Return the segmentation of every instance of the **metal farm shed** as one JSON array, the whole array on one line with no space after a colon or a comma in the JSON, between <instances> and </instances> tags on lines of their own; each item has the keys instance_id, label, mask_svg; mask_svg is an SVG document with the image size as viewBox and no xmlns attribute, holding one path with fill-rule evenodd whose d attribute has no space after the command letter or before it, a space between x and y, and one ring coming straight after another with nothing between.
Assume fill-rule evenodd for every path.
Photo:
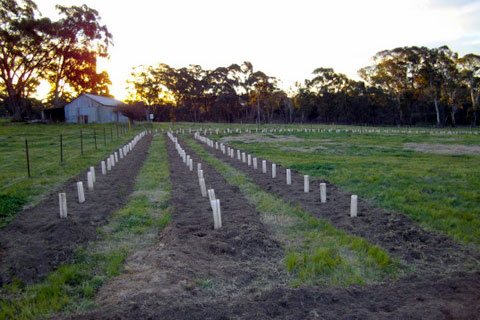
<instances>
[{"instance_id":1,"label":"metal farm shed","mask_svg":"<svg viewBox=\"0 0 480 320\"><path fill-rule=\"evenodd\" d=\"M124 103L115 99L91 94L82 94L65 106L64 110L65 114L65 119L67 123L96 123L119 122L128 122L128 118L120 113L114 111L115 107L125 105Z\"/></svg>"}]
</instances>

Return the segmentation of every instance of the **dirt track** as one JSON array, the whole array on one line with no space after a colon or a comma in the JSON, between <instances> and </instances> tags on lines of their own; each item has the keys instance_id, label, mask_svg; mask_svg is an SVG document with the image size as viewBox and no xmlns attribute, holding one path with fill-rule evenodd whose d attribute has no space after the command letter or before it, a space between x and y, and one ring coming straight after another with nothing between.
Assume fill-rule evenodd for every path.
<instances>
[{"instance_id":1,"label":"dirt track","mask_svg":"<svg viewBox=\"0 0 480 320\"><path fill-rule=\"evenodd\" d=\"M170 226L163 231L156 245L133 255L127 262L127 273L119 277L101 289L98 300L101 305L99 309L68 317L76 319L453 319L477 319L480 314L480 272L446 272L462 265L456 258L450 260L448 256L430 262L419 262L420 275L414 274L406 278L379 285L363 287L354 286L347 288L313 287L289 288L286 284L288 277L282 270L283 249L273 239L268 229L260 223L259 215L247 203L237 188L227 185L222 177L210 167L202 162L208 186L215 189L217 197L221 199L224 228L217 231L212 230L213 220L208 201L200 196L196 173L189 172L176 153L173 144L168 142L168 150L173 188L172 204L175 210ZM393 247L411 243L413 247L400 250L399 257L415 266L418 259L407 260L409 250L418 250L414 238L406 237L406 242L396 242ZM419 228L405 220L405 230L413 230L420 233ZM257 177L259 184L270 192L279 192L261 183L263 177ZM197 162L198 157L182 143L188 154ZM423 246L433 250L429 237ZM445 266L433 268L436 263L445 263ZM427 272L428 263L433 267L432 272ZM334 189L330 186L330 198ZM322 210L328 219L329 214Z\"/></svg>"},{"instance_id":2,"label":"dirt track","mask_svg":"<svg viewBox=\"0 0 480 320\"><path fill-rule=\"evenodd\" d=\"M96 177L95 190L91 193L86 187L86 170L76 177L69 180L60 188L52 191L49 196L34 207L20 212L12 222L0 231L0 287L14 278L18 278L27 283L33 282L43 277L62 263L68 263L73 257L75 249L89 241L94 240L97 235L96 228L105 224L110 214L122 207L126 204L127 196L132 192L136 176L146 158L152 137L147 134L125 158L119 161L107 175L102 176L100 164L95 167ZM68 219L59 219L58 194L61 190L67 193ZM77 203L77 194L76 183L79 179L84 181L86 202L82 204Z\"/></svg>"}]
</instances>

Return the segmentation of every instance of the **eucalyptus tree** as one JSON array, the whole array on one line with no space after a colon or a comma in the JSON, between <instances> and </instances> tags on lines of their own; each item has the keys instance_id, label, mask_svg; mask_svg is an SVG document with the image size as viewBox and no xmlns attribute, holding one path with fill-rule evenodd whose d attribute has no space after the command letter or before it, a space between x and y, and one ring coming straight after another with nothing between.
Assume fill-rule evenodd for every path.
<instances>
[{"instance_id":1,"label":"eucalyptus tree","mask_svg":"<svg viewBox=\"0 0 480 320\"><path fill-rule=\"evenodd\" d=\"M274 77L269 76L264 73L265 72L259 71L251 73L248 79L248 83L254 88L250 92L250 103L257 106L257 113L256 120L259 125L262 121L262 113L263 115L263 120L267 122L271 122L274 110L276 107L276 105L271 97L278 88L278 80Z\"/></svg>"},{"instance_id":2,"label":"eucalyptus tree","mask_svg":"<svg viewBox=\"0 0 480 320\"><path fill-rule=\"evenodd\" d=\"M62 85L68 83L76 92L85 91L100 93L108 93L109 78L106 73L96 74L96 58L107 54L107 47L111 40L111 36L105 26L100 24L98 13L86 6L78 7L68 7L56 6L63 18L58 21L52 21L48 18L42 16L33 0L0 0L0 75L0 79L7 95L7 107L16 121L23 119L27 106L25 102L36 90L41 80L49 80L54 88L52 93L52 97L58 97L62 89Z\"/></svg>"},{"instance_id":3,"label":"eucalyptus tree","mask_svg":"<svg viewBox=\"0 0 480 320\"><path fill-rule=\"evenodd\" d=\"M54 40L56 36L54 25L49 18L39 18L39 12L35 3L30 0L23 0L20 4L13 0L0 0L0 75L7 97L7 107L12 114L15 121L22 120L26 107L23 101L31 94L35 92L41 78L50 65L56 49Z\"/></svg>"},{"instance_id":4,"label":"eucalyptus tree","mask_svg":"<svg viewBox=\"0 0 480 320\"><path fill-rule=\"evenodd\" d=\"M108 49L112 42L112 36L105 25L100 24L101 19L97 11L85 5L68 7L57 5L56 7L62 18L58 21L54 23L56 32L55 47L54 57L49 65L47 78L51 85L50 98L53 102L62 97L69 98L69 95L85 92L109 96L108 86L111 82L106 72L97 73L97 58L108 58Z\"/></svg>"},{"instance_id":5,"label":"eucalyptus tree","mask_svg":"<svg viewBox=\"0 0 480 320\"><path fill-rule=\"evenodd\" d=\"M347 99L345 90L350 81L344 74L337 73L331 68L318 68L313 71L314 78L308 82L309 89L316 94L318 102L318 114L323 116L323 121L333 121L338 122L341 118L345 118Z\"/></svg>"},{"instance_id":6,"label":"eucalyptus tree","mask_svg":"<svg viewBox=\"0 0 480 320\"><path fill-rule=\"evenodd\" d=\"M317 116L318 105L317 107L318 97L310 89L309 84L310 80L306 79L303 83L299 82L295 82L295 89L296 93L293 98L293 103L296 109L300 114L301 123L304 123L307 119L311 119Z\"/></svg>"},{"instance_id":7,"label":"eucalyptus tree","mask_svg":"<svg viewBox=\"0 0 480 320\"><path fill-rule=\"evenodd\" d=\"M128 81L126 82L130 85L129 92L129 100L132 102L141 102L144 107L146 120L149 121L149 114L155 113L155 106L162 104L167 101L168 94L165 85L155 77L153 66L139 66L134 68Z\"/></svg>"},{"instance_id":8,"label":"eucalyptus tree","mask_svg":"<svg viewBox=\"0 0 480 320\"><path fill-rule=\"evenodd\" d=\"M439 100L441 96L441 91L442 75L439 68L440 62L441 62L439 49L435 48L429 49L431 48L422 47L419 52L420 62L419 60L420 68L416 80L419 87L428 98L429 96L434 105L436 117L436 125L441 127L441 115L439 103Z\"/></svg>"},{"instance_id":9,"label":"eucalyptus tree","mask_svg":"<svg viewBox=\"0 0 480 320\"><path fill-rule=\"evenodd\" d=\"M462 108L462 105L459 97L461 88L461 75L458 66L458 54L450 50L448 46L443 46L437 49L439 53L438 58L438 63L437 67L441 77L441 99L446 105L449 112L444 121L446 123L449 116L451 121L451 126L456 126L456 120L455 116L458 110Z\"/></svg>"},{"instance_id":10,"label":"eucalyptus tree","mask_svg":"<svg viewBox=\"0 0 480 320\"><path fill-rule=\"evenodd\" d=\"M218 119L222 117L228 122L238 121L241 117L240 102L239 96L237 92L240 80L238 76L239 66L235 64L233 64L227 67L219 67L211 71L207 77L208 83L208 91L211 96L211 111L213 119Z\"/></svg>"},{"instance_id":11,"label":"eucalyptus tree","mask_svg":"<svg viewBox=\"0 0 480 320\"><path fill-rule=\"evenodd\" d=\"M409 76L408 64L405 61L405 52L404 48L397 48L392 50L386 50L378 52L373 58L374 64L363 68L358 71L361 78L371 85L376 86L388 92L392 97L396 103L397 111L399 115L399 123L404 123L404 106L403 104L406 93L411 83Z\"/></svg>"},{"instance_id":12,"label":"eucalyptus tree","mask_svg":"<svg viewBox=\"0 0 480 320\"><path fill-rule=\"evenodd\" d=\"M480 92L480 56L472 53L466 55L458 60L459 65L462 79L469 91L470 100L472 105L471 109L473 116L473 125L477 125L477 114L479 102Z\"/></svg>"}]
</instances>

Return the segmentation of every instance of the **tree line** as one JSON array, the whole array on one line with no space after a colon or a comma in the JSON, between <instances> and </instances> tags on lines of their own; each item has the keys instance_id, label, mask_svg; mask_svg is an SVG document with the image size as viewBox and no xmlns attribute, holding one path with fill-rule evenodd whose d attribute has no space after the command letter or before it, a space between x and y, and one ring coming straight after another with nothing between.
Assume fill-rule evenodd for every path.
<instances>
[{"instance_id":1,"label":"tree line","mask_svg":"<svg viewBox=\"0 0 480 320\"><path fill-rule=\"evenodd\" d=\"M462 124L467 125L477 125L480 88L480 56L471 53L461 57L446 46L437 48L415 47L403 47L379 52L373 57L371 66L361 68L358 72L363 81L356 81L330 68L318 68L313 71L313 77L295 85L294 89L288 93L281 89L277 79L253 68L249 61L207 71L197 64L177 69L163 63L153 66L139 66L133 70L129 83L131 106L122 110L143 119L147 113L154 113L159 121L201 121L281 123L304 122L387 125L434 125L438 126Z\"/></svg>"},{"instance_id":2,"label":"tree line","mask_svg":"<svg viewBox=\"0 0 480 320\"><path fill-rule=\"evenodd\" d=\"M197 65L175 68L163 63L150 66L139 66L133 69L128 84L130 105L117 110L132 118L143 120L153 113L158 121L201 121L263 123L280 122L284 123L303 122L387 125L477 125L480 89L480 56L472 53L462 57L446 46L432 48L411 46L380 51L372 59L372 65L361 68L358 73L362 81L350 79L345 75L323 67L313 70L312 77L296 84L290 91L282 90L278 79L254 68L249 61L209 70ZM54 21L41 15L33 0L0 0L0 116L2 108L16 120L23 120L36 108L62 106L83 92L109 96L110 80L106 72L97 73L96 64L98 57L108 57L108 49L112 44L112 36L105 25L101 24L98 12L86 6L56 6L61 19ZM45 104L31 98L43 79L52 85Z\"/></svg>"}]
</instances>

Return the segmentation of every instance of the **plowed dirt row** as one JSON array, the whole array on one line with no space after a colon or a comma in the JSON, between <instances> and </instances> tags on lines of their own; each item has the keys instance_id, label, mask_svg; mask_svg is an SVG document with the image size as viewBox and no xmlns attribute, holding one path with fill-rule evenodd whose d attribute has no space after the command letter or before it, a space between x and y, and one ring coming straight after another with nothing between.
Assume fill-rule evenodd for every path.
<instances>
[{"instance_id":1,"label":"plowed dirt row","mask_svg":"<svg viewBox=\"0 0 480 320\"><path fill-rule=\"evenodd\" d=\"M16 216L15 220L0 231L0 286L16 277L27 283L36 281L63 263L68 263L73 257L75 249L87 242L95 239L97 227L104 225L111 214L126 204L127 196L132 192L135 182L135 178L145 159L152 139L151 135L147 135L137 143L133 151L117 163L107 175L102 175L100 165L95 166L96 176L94 191L89 191L86 187L86 170L74 178L68 180L63 186L56 190L34 207L23 211ZM59 218L58 192L67 192L68 219ZM86 203L78 204L76 181L84 181Z\"/></svg>"},{"instance_id":2,"label":"plowed dirt row","mask_svg":"<svg viewBox=\"0 0 480 320\"><path fill-rule=\"evenodd\" d=\"M285 285L288 276L283 270L283 251L260 220L260 216L253 207L249 206L239 192L238 188L228 185L223 177L206 164L202 163L207 188L214 188L216 196L221 202L223 226L220 230L213 230L213 215L208 199L201 196L196 170L190 172L177 153L172 142L168 138L168 155L170 163L172 190L171 204L174 210L171 223L161 234L158 242L155 246L136 253L127 260L126 266L128 273L119 277L101 289L97 299L103 307L90 313L74 316L83 319L144 319L149 318L172 319L191 319L190 312L196 312L203 318L215 317L215 310L203 306L210 304L226 305L230 300L243 300L247 296L256 296L266 288L276 285ZM198 156L191 154L195 164L199 161Z\"/></svg>"},{"instance_id":3,"label":"plowed dirt row","mask_svg":"<svg viewBox=\"0 0 480 320\"><path fill-rule=\"evenodd\" d=\"M455 271L465 271L479 266L480 258L479 252L466 246L456 243L447 236L426 231L420 227L410 218L402 214L391 212L374 207L367 200L359 199L358 206L358 217L353 219L349 216L350 212L350 194L344 192L327 181L310 178L310 193L304 193L304 179L302 174L292 170L292 185L286 185L286 168L277 164L277 177L272 179L271 170L271 162L267 160L267 173L263 174L261 170L262 159L258 158L258 169L254 170L252 166L237 160L236 153L234 159L225 155L220 151L202 144L205 149L224 161L247 174L257 185L289 202L299 205L311 214L328 220L336 227L354 235L362 237L388 251L393 256L399 258L401 262L413 268L417 274L431 274ZM327 203L320 203L320 182L325 182L327 186Z\"/></svg>"},{"instance_id":4,"label":"plowed dirt row","mask_svg":"<svg viewBox=\"0 0 480 320\"><path fill-rule=\"evenodd\" d=\"M414 266L421 274L413 274L399 280L384 284L364 287L353 286L346 289L335 288L307 287L292 289L279 288L265 293L261 298L238 305L232 305L230 315L241 313L246 317L243 308L250 310L262 310L262 318L311 319L319 318L332 319L480 319L480 272L451 271L468 268L462 263L462 259L476 263L479 255L471 250L455 243L446 237L431 234L418 227L407 217L399 214L401 223L395 223L388 221L390 226L396 226L396 233L411 234L411 230L423 234L422 243L429 236L435 239L434 243L443 244L437 252L433 244L428 248L441 256L440 260L424 261L420 267ZM287 186L258 171L254 171L246 165L235 159L228 157L221 152L202 144L203 148L220 159L247 173L252 180L263 188L295 204L301 205L309 212L324 217L338 217L330 221L336 222L350 220L350 227L345 229L354 230L355 226L348 217L349 196L329 183L329 200L342 204L340 208L324 207L320 214L315 210L320 204L318 199L317 205L303 206L302 202L295 199L297 195L303 200L313 193L305 194L303 190L303 177L293 171L292 186ZM378 215L384 212L390 220L395 214L371 207L367 202L360 206L361 217L372 210ZM404 241L411 244L408 248L401 250L408 257L411 246L415 246L413 239L405 235ZM285 168L277 167L277 178L285 178ZM363 224L362 233L368 233L368 227ZM455 256L455 249L461 250L459 254ZM442 250L446 248L448 252L442 255ZM369 236L370 239L386 239ZM428 245L416 245L423 248ZM393 247L403 245L396 243ZM456 259L450 258L453 253ZM375 229L369 229L375 234ZM387 241L387 248L391 247ZM443 263L439 266L434 264Z\"/></svg>"},{"instance_id":5,"label":"plowed dirt row","mask_svg":"<svg viewBox=\"0 0 480 320\"><path fill-rule=\"evenodd\" d=\"M215 231L212 227L213 220L208 201L200 196L197 174L188 172L185 165L180 161L172 143L168 142L168 153L171 166L172 202L175 211L170 225L160 235L158 244L146 250L138 252L127 260L127 272L102 288L98 298L102 308L70 317L74 319L453 319L476 319L480 313L480 273L454 272L447 277L443 275L411 276L400 280L375 286L340 288L306 286L299 288L290 288L284 284L288 277L282 270L283 249L272 238L268 229L261 224L259 215L247 203L237 188L227 185L224 179L209 166L203 163L207 184L215 189L217 197L221 199L224 228ZM198 157L182 143L187 152L197 163Z\"/></svg>"}]
</instances>

